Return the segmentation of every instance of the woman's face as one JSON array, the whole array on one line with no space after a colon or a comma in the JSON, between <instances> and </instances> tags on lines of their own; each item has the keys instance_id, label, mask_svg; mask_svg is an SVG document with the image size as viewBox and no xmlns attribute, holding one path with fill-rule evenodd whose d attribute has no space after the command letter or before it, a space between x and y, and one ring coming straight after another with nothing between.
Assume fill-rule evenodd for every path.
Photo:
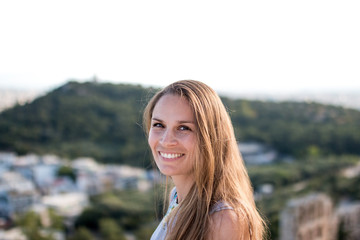
<instances>
[{"instance_id":1,"label":"woman's face","mask_svg":"<svg viewBox=\"0 0 360 240\"><path fill-rule=\"evenodd\" d=\"M148 141L156 163L159 169L164 175L171 176L180 176L178 175L189 176L192 174L193 164L193 158L196 144L197 144L195 119L192 110L189 105L187 100L177 95L168 94L163 96L162 96L155 106L152 114L151 125Z\"/></svg>"}]
</instances>

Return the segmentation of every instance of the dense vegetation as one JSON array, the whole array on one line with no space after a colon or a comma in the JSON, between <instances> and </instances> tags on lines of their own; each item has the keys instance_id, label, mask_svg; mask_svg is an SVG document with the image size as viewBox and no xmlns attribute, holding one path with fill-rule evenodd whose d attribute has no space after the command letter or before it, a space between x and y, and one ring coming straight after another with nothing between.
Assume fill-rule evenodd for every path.
<instances>
[{"instance_id":1,"label":"dense vegetation","mask_svg":"<svg viewBox=\"0 0 360 240\"><path fill-rule=\"evenodd\" d=\"M89 156L103 162L123 163L145 167L149 165L149 152L147 148L146 138L142 128L142 111L147 102L156 90L135 85L113 84L101 84L93 82L81 83L72 81L62 86L24 106L16 106L0 114L0 150L10 150L21 154L29 152L42 153L53 153L63 157L74 158L80 156ZM223 101L229 111L234 125L237 138L242 141L259 141L270 145L282 153L300 157L310 154L316 155L323 154L360 154L360 111L332 106L327 106L315 103L284 102L280 103L242 100L223 97Z\"/></svg>"},{"instance_id":2,"label":"dense vegetation","mask_svg":"<svg viewBox=\"0 0 360 240\"><path fill-rule=\"evenodd\" d=\"M360 112L356 110L346 109L339 107L323 105L317 103L295 102L269 102L238 100L223 99L225 105L229 108L237 137L244 140L255 140L269 144L282 153L302 157L312 154L360 154Z\"/></svg>"},{"instance_id":3,"label":"dense vegetation","mask_svg":"<svg viewBox=\"0 0 360 240\"><path fill-rule=\"evenodd\" d=\"M92 199L92 206L84 211L77 219L75 225L77 229L85 228L86 229L90 229L94 232L102 230L102 221L105 219L111 219L122 232L131 232L139 239L150 239L151 235L156 227L156 214L155 196L153 191L141 192L128 190L124 191L110 192L97 196Z\"/></svg>"},{"instance_id":4,"label":"dense vegetation","mask_svg":"<svg viewBox=\"0 0 360 240\"><path fill-rule=\"evenodd\" d=\"M17 106L0 114L0 149L16 151L21 154L31 151L38 153L53 153L63 157L74 158L80 156L88 156L93 157L99 161L123 163L144 166L148 160L144 157L147 150L145 136L141 127L141 111L152 89L145 89L140 86L87 83L82 84L75 82L71 82L24 106Z\"/></svg>"}]
</instances>

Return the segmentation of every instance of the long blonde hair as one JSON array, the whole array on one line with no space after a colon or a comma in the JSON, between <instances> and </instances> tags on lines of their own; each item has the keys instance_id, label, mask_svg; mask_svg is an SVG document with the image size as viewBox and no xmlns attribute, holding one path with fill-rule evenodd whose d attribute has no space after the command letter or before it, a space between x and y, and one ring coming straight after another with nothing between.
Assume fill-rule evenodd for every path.
<instances>
[{"instance_id":1,"label":"long blonde hair","mask_svg":"<svg viewBox=\"0 0 360 240\"><path fill-rule=\"evenodd\" d=\"M149 133L151 120L154 107L162 96L169 94L179 95L187 100L193 111L195 119L197 137L198 143L194 160L194 174L195 182L188 194L182 201L176 213L176 224L170 224L171 228L167 235L167 239L183 239L200 240L205 239L209 231L210 219L210 211L217 202L222 201L230 205L243 220L248 222L243 226L249 226L249 233L251 239L258 240L263 239L265 224L256 208L253 196L253 192L248 174L238 148L231 120L221 100L215 91L205 84L201 82L193 80L182 80L171 84L155 94L146 107L144 113L144 125L146 133ZM171 222L175 222L173 217Z\"/></svg>"}]
</instances>

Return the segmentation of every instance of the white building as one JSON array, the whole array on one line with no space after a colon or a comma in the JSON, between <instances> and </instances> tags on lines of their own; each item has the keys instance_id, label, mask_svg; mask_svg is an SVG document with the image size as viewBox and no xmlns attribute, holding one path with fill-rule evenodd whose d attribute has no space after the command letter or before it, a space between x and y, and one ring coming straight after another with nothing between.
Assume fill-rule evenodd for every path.
<instances>
[{"instance_id":1,"label":"white building","mask_svg":"<svg viewBox=\"0 0 360 240\"><path fill-rule=\"evenodd\" d=\"M267 164L273 162L277 157L277 153L274 149L267 147L264 145L259 143L253 142L242 142L237 144L244 160L247 164L255 164L253 165L260 164Z\"/></svg>"},{"instance_id":2,"label":"white building","mask_svg":"<svg viewBox=\"0 0 360 240\"><path fill-rule=\"evenodd\" d=\"M60 166L56 164L40 164L32 167L33 175L33 179L37 186L41 188L44 187L46 187L52 184L57 177L57 172Z\"/></svg>"},{"instance_id":3,"label":"white building","mask_svg":"<svg viewBox=\"0 0 360 240\"><path fill-rule=\"evenodd\" d=\"M150 178L151 177L147 171L141 168L133 167L125 165L108 165L105 167L106 175L110 177L114 189L120 190L129 189L137 189L141 191L145 191L149 190L152 186L153 182Z\"/></svg>"},{"instance_id":4,"label":"white building","mask_svg":"<svg viewBox=\"0 0 360 240\"><path fill-rule=\"evenodd\" d=\"M34 185L30 180L26 179L19 174L15 172L4 172L0 177L0 216L8 217L18 213L22 213L28 210L32 205L38 201L39 195Z\"/></svg>"},{"instance_id":5,"label":"white building","mask_svg":"<svg viewBox=\"0 0 360 240\"><path fill-rule=\"evenodd\" d=\"M92 158L82 157L83 158L78 158L73 160L71 164L72 167L77 170L87 171L92 172L96 172L101 171L103 167L99 164Z\"/></svg>"},{"instance_id":6,"label":"white building","mask_svg":"<svg viewBox=\"0 0 360 240\"><path fill-rule=\"evenodd\" d=\"M40 159L38 155L32 154L28 154L23 156L18 156L15 160L12 167L13 167L14 171L19 173L24 177L27 179L32 180L33 180L33 167L39 164L40 163Z\"/></svg>"},{"instance_id":7,"label":"white building","mask_svg":"<svg viewBox=\"0 0 360 240\"><path fill-rule=\"evenodd\" d=\"M65 217L69 217L69 218L78 216L84 209L86 207L90 204L89 203L88 195L84 193L74 192L72 193L64 193L55 195L45 196L42 199L42 204L50 208L55 210L58 215Z\"/></svg>"},{"instance_id":8,"label":"white building","mask_svg":"<svg viewBox=\"0 0 360 240\"><path fill-rule=\"evenodd\" d=\"M9 171L11 166L12 166L16 158L16 155L14 153L8 152L0 152L0 174L1 174L6 171Z\"/></svg>"},{"instance_id":9,"label":"white building","mask_svg":"<svg viewBox=\"0 0 360 240\"><path fill-rule=\"evenodd\" d=\"M0 231L0 239L3 240L27 240L27 238L21 230L20 228L13 228L11 229L5 231L1 230Z\"/></svg>"}]
</instances>

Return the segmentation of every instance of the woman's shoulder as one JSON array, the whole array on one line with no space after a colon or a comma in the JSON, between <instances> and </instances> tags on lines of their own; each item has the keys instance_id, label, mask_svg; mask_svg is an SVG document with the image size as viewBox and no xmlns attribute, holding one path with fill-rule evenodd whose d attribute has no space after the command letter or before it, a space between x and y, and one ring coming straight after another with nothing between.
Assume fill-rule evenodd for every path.
<instances>
[{"instance_id":1,"label":"woman's shoulder","mask_svg":"<svg viewBox=\"0 0 360 240\"><path fill-rule=\"evenodd\" d=\"M235 211L229 206L225 204L221 204L223 208L219 208L219 210L214 212L210 217L210 222L211 224L209 236L210 236L210 239L229 240L235 240L241 239L246 240L250 239L250 233L249 224L243 216Z\"/></svg>"}]
</instances>

